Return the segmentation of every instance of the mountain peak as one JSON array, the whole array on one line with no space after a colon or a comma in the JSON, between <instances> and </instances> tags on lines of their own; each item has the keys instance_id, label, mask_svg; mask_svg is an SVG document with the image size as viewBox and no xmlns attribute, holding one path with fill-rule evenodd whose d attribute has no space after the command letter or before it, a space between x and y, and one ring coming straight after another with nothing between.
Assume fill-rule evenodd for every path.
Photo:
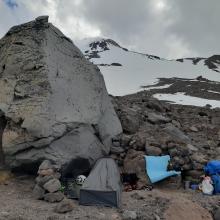
<instances>
[{"instance_id":1,"label":"mountain peak","mask_svg":"<svg viewBox=\"0 0 220 220\"><path fill-rule=\"evenodd\" d=\"M84 52L87 53L90 51L102 52L103 51L110 50L111 47L115 47L120 48L126 51L127 51L129 50L121 46L115 41L111 39L107 38L96 38L95 40L91 39L89 43L87 41L87 46L89 50Z\"/></svg>"}]
</instances>

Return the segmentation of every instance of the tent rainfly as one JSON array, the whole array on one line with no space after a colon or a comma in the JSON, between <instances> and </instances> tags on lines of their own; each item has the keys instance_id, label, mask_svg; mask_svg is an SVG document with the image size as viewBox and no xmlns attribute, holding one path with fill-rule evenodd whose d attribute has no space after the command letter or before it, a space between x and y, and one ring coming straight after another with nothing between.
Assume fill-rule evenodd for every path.
<instances>
[{"instance_id":1,"label":"tent rainfly","mask_svg":"<svg viewBox=\"0 0 220 220\"><path fill-rule=\"evenodd\" d=\"M119 207L120 205L122 187L119 169L115 162L112 158L102 158L97 161L94 167L85 181L80 191L80 195L79 204L84 205L101 205L113 207Z\"/></svg>"}]
</instances>

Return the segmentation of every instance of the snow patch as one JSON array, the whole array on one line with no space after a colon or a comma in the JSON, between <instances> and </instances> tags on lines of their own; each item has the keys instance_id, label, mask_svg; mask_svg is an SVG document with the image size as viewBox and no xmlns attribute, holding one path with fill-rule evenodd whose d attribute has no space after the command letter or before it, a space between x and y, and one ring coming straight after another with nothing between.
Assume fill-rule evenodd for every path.
<instances>
[{"instance_id":1,"label":"snow patch","mask_svg":"<svg viewBox=\"0 0 220 220\"><path fill-rule=\"evenodd\" d=\"M158 93L153 95L153 97L159 100L168 101L172 104L188 105L204 107L205 106L208 104L212 106L212 108L215 108L220 107L220 101L216 100L212 100L201 98L185 95L185 93L177 92L179 93L171 94L162 94Z\"/></svg>"},{"instance_id":2,"label":"snow patch","mask_svg":"<svg viewBox=\"0 0 220 220\"><path fill-rule=\"evenodd\" d=\"M166 84L162 86L153 86L145 88L143 89L146 91L148 91L154 89L161 89L168 88L172 85L173 85L173 83L171 84Z\"/></svg>"},{"instance_id":3,"label":"snow patch","mask_svg":"<svg viewBox=\"0 0 220 220\"><path fill-rule=\"evenodd\" d=\"M211 90L206 90L209 92L213 93L220 94L220 92L215 91Z\"/></svg>"}]
</instances>

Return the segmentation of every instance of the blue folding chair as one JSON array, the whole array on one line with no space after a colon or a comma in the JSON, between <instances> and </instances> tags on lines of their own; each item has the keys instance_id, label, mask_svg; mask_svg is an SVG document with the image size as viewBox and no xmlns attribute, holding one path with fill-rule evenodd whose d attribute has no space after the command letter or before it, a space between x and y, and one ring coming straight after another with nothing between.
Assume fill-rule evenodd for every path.
<instances>
[{"instance_id":1,"label":"blue folding chair","mask_svg":"<svg viewBox=\"0 0 220 220\"><path fill-rule=\"evenodd\" d=\"M167 171L168 164L170 160L170 156L168 155L164 156L145 156L146 168L147 175L149 176L151 183L155 183L168 177L176 175L180 175L182 173L173 170L171 171Z\"/></svg>"}]
</instances>

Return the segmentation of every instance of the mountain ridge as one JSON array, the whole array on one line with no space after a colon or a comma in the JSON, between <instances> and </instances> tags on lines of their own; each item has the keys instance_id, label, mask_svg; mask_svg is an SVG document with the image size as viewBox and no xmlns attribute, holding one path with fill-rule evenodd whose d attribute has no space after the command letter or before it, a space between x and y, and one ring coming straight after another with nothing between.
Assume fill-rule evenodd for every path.
<instances>
[{"instance_id":1,"label":"mountain ridge","mask_svg":"<svg viewBox=\"0 0 220 220\"><path fill-rule=\"evenodd\" d=\"M122 46L112 39L106 38L97 38L95 39L87 39L80 47L86 58L99 67L105 79L107 87L109 93L116 96L122 96L131 94L145 90L147 95L155 96L159 100L159 93L167 94L167 101L174 101L169 100L170 94L176 94L176 98L179 98L177 93L181 92L183 95L211 100L220 100L220 91L218 87L220 83L220 55L216 54L206 58L204 57L193 57L174 59L166 59L154 55L136 52L128 49ZM204 103L208 103L210 102L204 99ZM220 106L219 102L216 106Z\"/></svg>"},{"instance_id":2,"label":"mountain ridge","mask_svg":"<svg viewBox=\"0 0 220 220\"><path fill-rule=\"evenodd\" d=\"M112 45L122 49L125 51L134 53L146 56L150 58L153 58L162 60L173 61L177 61L182 62L186 60L192 60L192 63L195 65L199 62L203 60L209 60L205 64L211 68L209 69L218 68L218 67L213 64L213 66L210 64L208 63L215 63L220 64L220 54L213 54L212 56L206 57L186 57L173 59L169 59L161 57L157 55L139 52L132 50L130 50L122 46L114 40L109 38L91 38L91 41L88 46L90 47L92 51L95 51L99 53L109 49L108 45ZM81 51L86 55L84 56L88 56L89 50L84 50L86 51ZM97 46L98 46L104 50L97 51ZM86 39L89 40L89 38ZM218 72L220 71L218 70L217 70Z\"/></svg>"}]
</instances>

